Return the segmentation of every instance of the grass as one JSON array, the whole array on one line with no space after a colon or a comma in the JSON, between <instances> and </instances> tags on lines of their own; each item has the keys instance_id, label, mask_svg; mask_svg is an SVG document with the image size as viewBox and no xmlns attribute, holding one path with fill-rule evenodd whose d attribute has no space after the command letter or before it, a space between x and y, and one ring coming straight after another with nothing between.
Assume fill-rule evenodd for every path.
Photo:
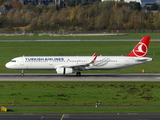
<instances>
[{"instance_id":1,"label":"grass","mask_svg":"<svg viewBox=\"0 0 160 120\"><path fill-rule=\"evenodd\" d=\"M109 113L114 113L121 112L119 113L132 112L159 112L160 108L152 106L159 106L160 102L160 82L1 82L0 85L1 92L0 97L1 97L0 102L0 106L12 106L12 102L14 106L65 106L87 106L85 107L78 107L46 108L48 107L40 108L8 108L10 113L69 113ZM108 107L101 107L95 108L96 102L100 100L100 106L108 105ZM145 107L109 107L111 106L147 106ZM92 107L86 107L90 105Z\"/></svg>"},{"instance_id":2,"label":"grass","mask_svg":"<svg viewBox=\"0 0 160 120\"><path fill-rule=\"evenodd\" d=\"M78 107L80 108L74 107L62 107L46 108L13 108L11 109L9 108L7 113L65 113L63 114L68 113L159 113L160 109L160 107L108 107L110 106L106 107L99 107L95 108L94 106L92 107ZM4 113L5 112L0 112L0 113Z\"/></svg>"},{"instance_id":3,"label":"grass","mask_svg":"<svg viewBox=\"0 0 160 120\"><path fill-rule=\"evenodd\" d=\"M133 48L137 43L136 41L93 41L95 42L86 41L72 42L69 41L65 42L1 42L0 47L0 59L1 57L0 64L0 73L18 73L21 71L13 70L12 70L5 68L5 63L6 63L12 59L12 58L25 55L26 56L60 56L60 52L63 56L90 56L95 52L99 53L98 54L98 55L109 56L116 56L127 55ZM156 66L159 66L160 57L160 53L159 46L160 42L158 41L152 41L149 48L148 57L153 57L154 61L144 64L136 66L123 69L114 70L108 71L82 71L85 72L90 72L95 73L93 72L106 73L104 72L111 73L141 73L141 70L144 69L146 73L160 73L160 69ZM29 72L30 73L52 73L56 71L50 71L40 70L38 71L34 70L32 71L25 71L25 73Z\"/></svg>"},{"instance_id":4,"label":"grass","mask_svg":"<svg viewBox=\"0 0 160 120\"><path fill-rule=\"evenodd\" d=\"M156 106L160 104L160 84L156 82L150 82L146 83L140 82L137 83L133 82L124 82L126 83L120 82L1 82L0 85L1 90L1 94L0 95L1 97L0 101L1 105L8 106L12 105L12 100L15 106L24 106L26 105L31 106L35 105L36 106L40 106L42 105L47 106L51 105L56 106L64 106L62 105L71 106L78 106L76 105L85 106L93 106L97 103L95 102L100 100L100 105L109 105L107 106L113 105L124 106L122 105L129 106Z\"/></svg>"},{"instance_id":5,"label":"grass","mask_svg":"<svg viewBox=\"0 0 160 120\"><path fill-rule=\"evenodd\" d=\"M97 36L62 36L64 35L58 36L50 36L46 35L42 36L38 36L38 34L36 34L33 36L1 36L0 39L10 39L12 40L17 39L19 40L24 39L28 40L26 39L139 39L143 37L144 36L151 36L152 39L158 39L160 38L160 34L158 33L127 33L127 35L118 35L120 36L115 35Z\"/></svg>"}]
</instances>

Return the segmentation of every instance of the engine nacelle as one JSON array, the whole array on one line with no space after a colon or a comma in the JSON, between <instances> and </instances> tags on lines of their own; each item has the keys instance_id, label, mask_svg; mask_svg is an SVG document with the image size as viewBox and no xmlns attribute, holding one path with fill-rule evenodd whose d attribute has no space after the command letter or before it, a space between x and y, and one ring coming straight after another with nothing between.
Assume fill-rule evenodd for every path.
<instances>
[{"instance_id":1,"label":"engine nacelle","mask_svg":"<svg viewBox=\"0 0 160 120\"><path fill-rule=\"evenodd\" d=\"M57 68L56 70L57 74L70 74L74 72L73 68L68 68L60 67L62 68Z\"/></svg>"}]
</instances>

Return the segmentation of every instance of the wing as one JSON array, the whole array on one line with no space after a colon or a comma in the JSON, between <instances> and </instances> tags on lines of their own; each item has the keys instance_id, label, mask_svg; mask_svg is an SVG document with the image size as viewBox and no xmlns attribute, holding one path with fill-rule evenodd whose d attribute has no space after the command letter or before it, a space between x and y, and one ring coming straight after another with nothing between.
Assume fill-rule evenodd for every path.
<instances>
[{"instance_id":1,"label":"wing","mask_svg":"<svg viewBox=\"0 0 160 120\"><path fill-rule=\"evenodd\" d=\"M61 65L57 67L59 67L72 68L76 70L84 70L86 66L87 67L91 64L92 64L97 60L95 59L99 56L95 53L94 52L93 57L94 57L90 62L86 63L73 64L67 65Z\"/></svg>"}]
</instances>

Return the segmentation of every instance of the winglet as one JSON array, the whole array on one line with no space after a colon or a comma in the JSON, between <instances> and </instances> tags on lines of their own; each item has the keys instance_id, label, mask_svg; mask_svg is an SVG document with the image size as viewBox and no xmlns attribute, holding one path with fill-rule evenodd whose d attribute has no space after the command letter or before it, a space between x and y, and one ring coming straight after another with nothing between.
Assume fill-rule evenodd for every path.
<instances>
[{"instance_id":1,"label":"winglet","mask_svg":"<svg viewBox=\"0 0 160 120\"><path fill-rule=\"evenodd\" d=\"M97 55L96 51L92 56L97 56Z\"/></svg>"},{"instance_id":2,"label":"winglet","mask_svg":"<svg viewBox=\"0 0 160 120\"><path fill-rule=\"evenodd\" d=\"M147 37L143 37L141 40L129 54L125 56L132 57L146 57L147 51L148 53L148 48L150 41L150 36L145 36Z\"/></svg>"},{"instance_id":3,"label":"winglet","mask_svg":"<svg viewBox=\"0 0 160 120\"><path fill-rule=\"evenodd\" d=\"M97 57L98 57L97 53L95 53L91 56L95 56L91 62L92 63L94 63L95 62Z\"/></svg>"}]
</instances>

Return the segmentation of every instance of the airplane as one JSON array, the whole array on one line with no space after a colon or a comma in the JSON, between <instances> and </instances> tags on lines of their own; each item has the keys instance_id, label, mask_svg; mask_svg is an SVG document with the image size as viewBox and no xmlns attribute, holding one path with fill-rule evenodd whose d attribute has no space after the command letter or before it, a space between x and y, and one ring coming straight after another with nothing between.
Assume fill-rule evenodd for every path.
<instances>
[{"instance_id":1,"label":"airplane","mask_svg":"<svg viewBox=\"0 0 160 120\"><path fill-rule=\"evenodd\" d=\"M21 70L21 75L24 76L24 70L56 70L57 74L61 74L62 75L67 74L71 74L75 71L77 76L81 76L81 72L79 71L90 70L105 70L118 69L132 66L148 62L152 61L152 58L148 57L146 57L146 55L148 51L148 47L150 42L150 37L148 36L144 36L140 41L128 55L122 56L98 56L97 53L95 53L91 56L25 56L13 58L11 61L5 64L6 68L12 69Z\"/></svg>"}]
</instances>

